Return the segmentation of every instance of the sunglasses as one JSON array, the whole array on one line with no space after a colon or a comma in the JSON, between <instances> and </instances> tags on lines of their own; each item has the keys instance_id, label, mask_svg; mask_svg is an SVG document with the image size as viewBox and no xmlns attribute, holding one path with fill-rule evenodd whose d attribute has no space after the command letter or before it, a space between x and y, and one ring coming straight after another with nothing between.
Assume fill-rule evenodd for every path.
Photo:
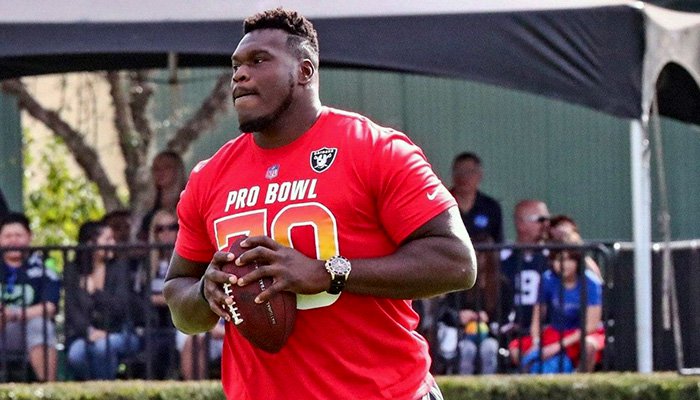
<instances>
[{"instance_id":1,"label":"sunglasses","mask_svg":"<svg viewBox=\"0 0 700 400\"><path fill-rule=\"evenodd\" d=\"M161 233L167 230L168 231L176 231L180 228L178 223L171 223L173 224L161 225L156 225L153 231L157 234Z\"/></svg>"},{"instance_id":2,"label":"sunglasses","mask_svg":"<svg viewBox=\"0 0 700 400\"><path fill-rule=\"evenodd\" d=\"M527 215L522 219L528 222L533 222L542 223L551 219L550 218L549 216L539 215L534 214L532 215Z\"/></svg>"}]
</instances>

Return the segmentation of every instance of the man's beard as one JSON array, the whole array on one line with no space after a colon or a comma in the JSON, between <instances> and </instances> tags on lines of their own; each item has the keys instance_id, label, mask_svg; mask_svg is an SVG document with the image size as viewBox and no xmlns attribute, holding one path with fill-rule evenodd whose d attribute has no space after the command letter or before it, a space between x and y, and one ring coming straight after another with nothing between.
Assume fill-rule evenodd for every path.
<instances>
[{"instance_id":1,"label":"man's beard","mask_svg":"<svg viewBox=\"0 0 700 400\"><path fill-rule=\"evenodd\" d=\"M286 96L282 102L274 111L267 115L252 119L248 121L239 121L239 128L241 132L261 132L273 125L285 111L287 111L291 105L293 98L294 78L292 74L290 74L289 89Z\"/></svg>"}]
</instances>

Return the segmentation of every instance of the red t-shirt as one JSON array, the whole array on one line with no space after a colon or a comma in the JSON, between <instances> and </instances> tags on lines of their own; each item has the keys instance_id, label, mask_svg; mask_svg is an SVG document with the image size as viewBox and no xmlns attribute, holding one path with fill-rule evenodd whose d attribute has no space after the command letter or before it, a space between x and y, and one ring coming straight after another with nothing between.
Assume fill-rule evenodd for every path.
<instances>
[{"instance_id":1,"label":"red t-shirt","mask_svg":"<svg viewBox=\"0 0 700 400\"><path fill-rule=\"evenodd\" d=\"M421 150L402 133L375 124L363 116L324 107L321 116L309 130L291 144L275 149L263 149L255 144L252 135L244 134L225 144L214 156L195 167L178 206L180 228L176 245L176 252L184 258L198 262L209 262L216 251L224 249L239 235L266 235L313 258L326 259L339 254L351 259L380 257L392 254L409 234L456 202L434 173ZM338 297L325 293L297 296L299 309L293 333L280 353L269 354L254 347L242 337L232 325L227 324L222 361L222 382L227 398L241 400L278 399L364 399L412 400L427 392L434 380L429 373L430 360L426 341L414 331L419 320L409 301L357 295L344 291Z\"/></svg>"}]
</instances>

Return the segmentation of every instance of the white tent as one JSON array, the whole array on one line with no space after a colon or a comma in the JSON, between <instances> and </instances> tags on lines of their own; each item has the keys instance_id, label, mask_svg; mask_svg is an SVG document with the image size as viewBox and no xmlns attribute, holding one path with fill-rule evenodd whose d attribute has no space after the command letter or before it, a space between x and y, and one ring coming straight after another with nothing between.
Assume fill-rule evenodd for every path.
<instances>
[{"instance_id":1,"label":"white tent","mask_svg":"<svg viewBox=\"0 0 700 400\"><path fill-rule=\"evenodd\" d=\"M19 2L0 0L0 78L81 70L126 69L183 66L228 65L230 55L242 34L241 19L258 11L280 5L298 10L312 20L319 32L322 65L380 69L468 79L531 92L590 107L630 121L634 232L638 371L652 371L651 276L651 193L648 126L650 105L657 97L660 114L700 125L700 14L670 11L635 0L536 0L504 1L449 0L416 2L359 0L351 2L312 0L230 2L223 0L125 0L117 2L86 0L40 0Z\"/></svg>"}]
</instances>

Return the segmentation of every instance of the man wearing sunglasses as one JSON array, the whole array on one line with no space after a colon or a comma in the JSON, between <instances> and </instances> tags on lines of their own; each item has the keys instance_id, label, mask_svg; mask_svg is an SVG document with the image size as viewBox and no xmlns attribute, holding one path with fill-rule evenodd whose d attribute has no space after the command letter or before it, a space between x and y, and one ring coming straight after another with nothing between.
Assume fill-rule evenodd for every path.
<instances>
[{"instance_id":1,"label":"man wearing sunglasses","mask_svg":"<svg viewBox=\"0 0 700 400\"><path fill-rule=\"evenodd\" d=\"M518 248L518 246L525 246L542 244L547 237L550 215L547 205L543 201L534 199L526 199L517 203L514 213L514 222L516 230L515 248L503 250L501 254L501 273L506 279L501 288L501 332L505 334L505 339L516 338L528 334L532 315L532 309L537 300L537 291L539 286L541 274L548 266L547 257L542 251ZM514 340L510 345L518 347L518 341Z\"/></svg>"}]
</instances>

